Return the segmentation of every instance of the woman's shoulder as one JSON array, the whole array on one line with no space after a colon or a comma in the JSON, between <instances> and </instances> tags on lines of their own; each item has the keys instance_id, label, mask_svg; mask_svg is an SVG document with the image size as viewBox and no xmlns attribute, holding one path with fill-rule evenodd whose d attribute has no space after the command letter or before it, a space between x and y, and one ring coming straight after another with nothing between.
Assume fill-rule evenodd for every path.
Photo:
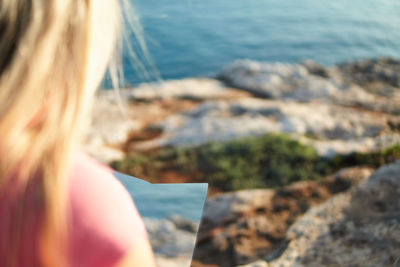
<instances>
[{"instance_id":1,"label":"woman's shoulder","mask_svg":"<svg viewBox=\"0 0 400 267\"><path fill-rule=\"evenodd\" d=\"M101 203L114 208L122 208L126 206L134 207L133 202L128 192L117 178L113 174L113 170L109 167L99 162L82 152L73 154L70 177L70 194L71 200L77 205L86 208L82 205L89 205L89 208L96 210L100 203ZM115 206L115 204L124 204L123 207L119 206Z\"/></svg>"},{"instance_id":2,"label":"woman's shoulder","mask_svg":"<svg viewBox=\"0 0 400 267\"><path fill-rule=\"evenodd\" d=\"M71 170L70 176L71 190L78 190L83 187L88 187L91 189L90 193L96 193L100 189L111 187L111 189L117 189L125 191L121 183L114 177L112 169L106 165L97 161L93 158L87 154L83 152L75 152L72 157L70 170ZM104 194L103 197L112 196L112 194Z\"/></svg>"},{"instance_id":3,"label":"woman's shoulder","mask_svg":"<svg viewBox=\"0 0 400 267\"><path fill-rule=\"evenodd\" d=\"M70 180L70 190L69 194L71 217L72 253L74 259L80 262L87 261L85 266L107 266L119 259L130 250L135 243L143 238L147 238L143 222L139 215L132 199L128 192L119 180L114 177L112 169L98 162L89 156L83 153L77 153L73 155L72 164L72 170ZM106 253L100 260L99 256L102 253ZM90 252L87 248L91 248Z\"/></svg>"}]
</instances>

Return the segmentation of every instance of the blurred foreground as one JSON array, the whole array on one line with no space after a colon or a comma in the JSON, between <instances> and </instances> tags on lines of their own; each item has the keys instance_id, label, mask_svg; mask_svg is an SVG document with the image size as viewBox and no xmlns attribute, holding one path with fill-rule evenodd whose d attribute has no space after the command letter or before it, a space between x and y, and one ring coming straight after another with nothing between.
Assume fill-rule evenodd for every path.
<instances>
[{"instance_id":1,"label":"blurred foreground","mask_svg":"<svg viewBox=\"0 0 400 267\"><path fill-rule=\"evenodd\" d=\"M235 62L223 69L215 79L196 78L165 82L161 84L145 84L133 89L122 90L121 95L128 108L126 117L121 115L115 102L113 92L101 91L94 108L94 121L88 136L87 149L92 155L122 172L155 182L209 182L211 186L197 240L193 266L236 266L256 262L250 266L266 266L269 261L274 266L290 266L298 264L305 266L392 266L400 263L400 192L400 163L394 163L400 156L400 61L384 58L341 64L326 68L310 61L298 64L262 63L245 60ZM175 257L175 266L179 266L179 257ZM174 264L171 254L168 264Z\"/></svg>"}]
</instances>

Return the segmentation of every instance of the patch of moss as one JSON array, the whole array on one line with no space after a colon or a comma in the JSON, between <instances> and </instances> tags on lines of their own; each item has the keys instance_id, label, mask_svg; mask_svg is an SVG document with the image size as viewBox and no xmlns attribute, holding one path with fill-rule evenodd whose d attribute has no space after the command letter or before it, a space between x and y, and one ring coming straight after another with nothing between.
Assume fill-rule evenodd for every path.
<instances>
[{"instance_id":1,"label":"patch of moss","mask_svg":"<svg viewBox=\"0 0 400 267\"><path fill-rule=\"evenodd\" d=\"M400 144L397 144L381 151L370 152L366 153L352 153L348 155L342 156L338 155L329 161L329 165L332 169L336 169L345 167L361 165L367 165L372 167L377 168L381 166L395 161L400 158Z\"/></svg>"},{"instance_id":2,"label":"patch of moss","mask_svg":"<svg viewBox=\"0 0 400 267\"><path fill-rule=\"evenodd\" d=\"M211 184L223 190L234 190L244 188L271 187L284 185L295 181L304 180L313 180L318 178L319 176L315 169L318 164L319 158L316 152L313 148L305 146L295 141L284 135L274 135L270 134L254 138L249 138L232 141L225 143L216 143L203 146L198 149L196 163L199 169L203 170L203 174L210 179Z\"/></svg>"},{"instance_id":3,"label":"patch of moss","mask_svg":"<svg viewBox=\"0 0 400 267\"><path fill-rule=\"evenodd\" d=\"M366 165L377 167L400 158L400 143L383 151L370 153L355 153L345 156L339 156L329 159L320 157L314 148L300 143L282 134L268 134L262 136L235 140L222 143L212 143L198 147L182 148L164 148L146 155L142 154L131 154L125 160L113 163L112 167L119 171L143 178L162 177L163 173L171 170L184 175L191 181L208 181L212 187L227 191L249 188L259 188L283 186L296 181L318 179L344 167L360 165Z\"/></svg>"}]
</instances>

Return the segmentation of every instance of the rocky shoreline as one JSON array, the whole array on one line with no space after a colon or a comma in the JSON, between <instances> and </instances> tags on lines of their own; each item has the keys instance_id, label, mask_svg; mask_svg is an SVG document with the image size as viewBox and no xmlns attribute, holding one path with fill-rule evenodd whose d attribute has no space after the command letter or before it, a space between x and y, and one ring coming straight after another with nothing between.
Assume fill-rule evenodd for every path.
<instances>
[{"instance_id":1,"label":"rocky shoreline","mask_svg":"<svg viewBox=\"0 0 400 267\"><path fill-rule=\"evenodd\" d=\"M198 234L196 250L194 256L194 266L202 266L208 264L224 267L241 265L263 257L272 258L287 246L286 234L291 225L309 209L323 203L335 195L348 190L359 183L367 179L373 171L366 167L355 167L342 170L336 174L317 182L311 181L297 182L279 189L271 189L243 190L235 192L222 194L209 198L205 207L201 226Z\"/></svg>"},{"instance_id":2,"label":"rocky shoreline","mask_svg":"<svg viewBox=\"0 0 400 267\"><path fill-rule=\"evenodd\" d=\"M104 163L125 159L131 153L149 153L168 147L195 147L212 142L222 143L240 138L249 138L272 133L286 134L292 139L314 149L320 157L329 158L357 153L370 153L381 151L400 143L400 60L380 58L355 62L349 62L327 67L308 61L297 64L267 63L244 60L234 62L222 70L215 78L194 78L141 85L135 88L121 90L122 107L126 113L121 113L113 91L100 91L94 106L94 120L88 134L86 150ZM400 264L399 237L400 224L399 163L392 163L379 169L373 174L373 166L351 166L317 181L304 181L273 189L252 189L213 195L208 198L198 237L192 266L292 266L395 266ZM172 221L156 222L149 220L148 225L160 266L182 266L191 257L184 249L190 246L188 242L168 247L172 239L163 233L163 227L189 241L190 234L176 227ZM162 172L161 182L190 182L184 174L169 171Z\"/></svg>"},{"instance_id":3,"label":"rocky shoreline","mask_svg":"<svg viewBox=\"0 0 400 267\"><path fill-rule=\"evenodd\" d=\"M321 155L347 154L356 151L380 150L400 141L400 120L399 61L384 58L359 62L352 62L331 67L324 67L309 61L300 64L262 63L246 60L234 62L221 71L217 79L195 78L141 85L135 88L121 90L121 100L126 113L121 113L113 91L100 91L94 106L94 120L88 136L87 149L96 157L105 162L123 158L126 150L147 150L167 146L194 146L213 141L225 141L241 137L254 136L269 132L288 133L295 139L314 146Z\"/></svg>"}]
</instances>

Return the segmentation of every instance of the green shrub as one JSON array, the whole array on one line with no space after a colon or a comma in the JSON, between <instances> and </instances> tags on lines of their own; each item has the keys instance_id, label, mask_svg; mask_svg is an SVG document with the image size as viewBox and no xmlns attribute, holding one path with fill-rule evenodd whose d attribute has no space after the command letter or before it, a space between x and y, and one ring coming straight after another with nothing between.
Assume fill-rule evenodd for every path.
<instances>
[{"instance_id":1,"label":"green shrub","mask_svg":"<svg viewBox=\"0 0 400 267\"><path fill-rule=\"evenodd\" d=\"M366 153L352 153L348 155L342 156L338 155L329 161L329 165L331 169L337 169L345 167L361 165L367 165L372 167L377 168L381 166L395 161L400 158L400 144L397 144L381 151L370 152Z\"/></svg>"},{"instance_id":2,"label":"green shrub","mask_svg":"<svg viewBox=\"0 0 400 267\"><path fill-rule=\"evenodd\" d=\"M215 186L225 190L234 190L242 188L271 187L284 185L295 181L302 180L317 179L319 175L315 171L315 167L319 160L319 158L315 150L290 139L284 135L274 135L271 134L258 137L242 139L223 143L219 143L206 145L198 149L197 165L199 169L203 170L203 175L209 178L211 183Z\"/></svg>"},{"instance_id":3,"label":"green shrub","mask_svg":"<svg viewBox=\"0 0 400 267\"><path fill-rule=\"evenodd\" d=\"M112 166L118 170L141 177L145 176L150 177L166 170L171 169L189 175L192 180L208 181L213 186L223 190L234 190L245 188L271 187L284 185L299 180L317 179L320 175L321 161L314 149L292 140L285 135L268 134L262 136L242 139L221 143L213 143L193 148L165 148L147 157L135 154L130 156L122 162L115 162Z\"/></svg>"},{"instance_id":4,"label":"green shrub","mask_svg":"<svg viewBox=\"0 0 400 267\"><path fill-rule=\"evenodd\" d=\"M334 172L343 167L362 165L377 167L400 158L400 143L381 152L363 153L355 153L345 156L337 156L330 159L320 157L314 148L300 143L291 139L286 135L280 134L268 134L263 136L247 138L225 142L208 144L197 147L183 148L163 148L147 155L131 154L125 160L113 163L112 168L142 178L152 178L157 177L162 178L163 172L172 170L176 173L180 173L191 181L207 181L213 187L226 191L248 188L259 188L283 186L296 181L309 180L315 180Z\"/></svg>"}]
</instances>

